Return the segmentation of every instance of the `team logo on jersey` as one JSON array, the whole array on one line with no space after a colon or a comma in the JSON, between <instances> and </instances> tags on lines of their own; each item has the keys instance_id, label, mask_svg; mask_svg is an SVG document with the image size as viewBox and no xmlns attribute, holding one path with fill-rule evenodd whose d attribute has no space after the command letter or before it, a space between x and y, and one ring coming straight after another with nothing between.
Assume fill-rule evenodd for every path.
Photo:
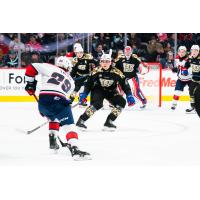
<instances>
[{"instance_id":1,"label":"team logo on jersey","mask_svg":"<svg viewBox=\"0 0 200 200\"><path fill-rule=\"evenodd\" d=\"M136 65L133 64L123 63L123 71L126 72L132 72L134 70L134 66Z\"/></svg>"},{"instance_id":2,"label":"team logo on jersey","mask_svg":"<svg viewBox=\"0 0 200 200\"><path fill-rule=\"evenodd\" d=\"M114 82L114 80L109 80L101 78L99 79L102 87L110 87Z\"/></svg>"},{"instance_id":3,"label":"team logo on jersey","mask_svg":"<svg viewBox=\"0 0 200 200\"><path fill-rule=\"evenodd\" d=\"M80 65L79 64L78 69L83 70L87 69L86 68L86 65Z\"/></svg>"},{"instance_id":4,"label":"team logo on jersey","mask_svg":"<svg viewBox=\"0 0 200 200\"><path fill-rule=\"evenodd\" d=\"M55 95L54 100L60 100L60 97L56 96Z\"/></svg>"},{"instance_id":5,"label":"team logo on jersey","mask_svg":"<svg viewBox=\"0 0 200 200\"><path fill-rule=\"evenodd\" d=\"M200 72L200 65L191 64L192 70L192 72Z\"/></svg>"},{"instance_id":6,"label":"team logo on jersey","mask_svg":"<svg viewBox=\"0 0 200 200\"><path fill-rule=\"evenodd\" d=\"M78 69L83 70L87 69L86 68L86 65L80 65L79 64Z\"/></svg>"}]
</instances>

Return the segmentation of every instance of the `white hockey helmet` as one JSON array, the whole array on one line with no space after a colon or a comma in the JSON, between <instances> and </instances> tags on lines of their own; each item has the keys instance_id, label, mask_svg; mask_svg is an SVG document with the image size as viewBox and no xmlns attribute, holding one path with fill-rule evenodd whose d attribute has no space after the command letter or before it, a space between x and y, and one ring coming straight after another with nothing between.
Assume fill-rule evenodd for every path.
<instances>
[{"instance_id":1,"label":"white hockey helmet","mask_svg":"<svg viewBox=\"0 0 200 200\"><path fill-rule=\"evenodd\" d=\"M78 47L82 45L79 43L75 43L73 47L74 50Z\"/></svg>"},{"instance_id":2,"label":"white hockey helmet","mask_svg":"<svg viewBox=\"0 0 200 200\"><path fill-rule=\"evenodd\" d=\"M71 63L70 59L65 56L61 56L57 58L56 62L56 66L58 66L59 67L67 70L70 71L72 67L72 63Z\"/></svg>"},{"instance_id":3,"label":"white hockey helmet","mask_svg":"<svg viewBox=\"0 0 200 200\"><path fill-rule=\"evenodd\" d=\"M102 61L106 60L110 61L113 59L111 57L112 53L112 49L110 49L109 52L109 54L105 54L104 51L102 51L103 53L100 59L100 61Z\"/></svg>"},{"instance_id":4,"label":"white hockey helmet","mask_svg":"<svg viewBox=\"0 0 200 200\"><path fill-rule=\"evenodd\" d=\"M199 45L192 45L191 50L198 50L199 52L200 47L199 49Z\"/></svg>"},{"instance_id":5,"label":"white hockey helmet","mask_svg":"<svg viewBox=\"0 0 200 200\"><path fill-rule=\"evenodd\" d=\"M183 50L187 52L187 48L184 46L180 46L178 49L178 51Z\"/></svg>"},{"instance_id":6,"label":"white hockey helmet","mask_svg":"<svg viewBox=\"0 0 200 200\"><path fill-rule=\"evenodd\" d=\"M83 52L84 51L80 43L76 43L74 46L74 51L75 53L79 52Z\"/></svg>"},{"instance_id":7,"label":"white hockey helmet","mask_svg":"<svg viewBox=\"0 0 200 200\"><path fill-rule=\"evenodd\" d=\"M81 46L77 46L79 47L76 47L74 51L75 53L84 52L83 48Z\"/></svg>"}]
</instances>

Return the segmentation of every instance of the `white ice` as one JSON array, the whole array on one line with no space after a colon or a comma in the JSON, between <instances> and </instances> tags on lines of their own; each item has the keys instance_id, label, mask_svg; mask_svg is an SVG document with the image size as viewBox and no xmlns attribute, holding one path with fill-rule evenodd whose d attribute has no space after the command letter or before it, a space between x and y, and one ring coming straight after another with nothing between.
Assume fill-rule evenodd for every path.
<instances>
[{"instance_id":1,"label":"white ice","mask_svg":"<svg viewBox=\"0 0 200 200\"><path fill-rule=\"evenodd\" d=\"M80 144L80 149L90 152L93 159L90 161L80 161L79 165L141 165L200 165L200 133L199 128L200 118L195 114L186 114L185 109L189 106L189 102L185 103L180 102L176 111L169 110L171 103L164 103L162 108L154 107L150 106L141 111L137 106L131 109L125 109L116 121L117 129L115 132L102 132L103 125L107 116L110 111L109 109L99 111L90 119L86 123L88 130L87 132L79 132ZM77 161L73 161L68 150L63 147L57 154L53 154L48 148L48 125L45 126L29 135L19 131L22 130L26 131L32 129L46 121L46 119L41 117L38 112L36 103L0 103L0 108L1 112L0 119L0 165L24 165L22 166L31 165L77 165ZM86 109L78 107L73 109L75 122L78 118Z\"/></svg>"}]
</instances>

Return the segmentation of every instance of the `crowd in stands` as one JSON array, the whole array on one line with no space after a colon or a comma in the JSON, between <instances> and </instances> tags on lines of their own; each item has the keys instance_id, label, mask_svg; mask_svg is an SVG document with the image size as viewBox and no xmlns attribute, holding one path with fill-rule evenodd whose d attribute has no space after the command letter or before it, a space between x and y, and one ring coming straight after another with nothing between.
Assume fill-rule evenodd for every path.
<instances>
[{"instance_id":1,"label":"crowd in stands","mask_svg":"<svg viewBox=\"0 0 200 200\"><path fill-rule=\"evenodd\" d=\"M83 33L57 33L59 34L51 33L36 33L32 34L28 33L0 33L0 68L11 67L24 67L33 62L45 62L54 63L55 57L57 56L64 55L69 52L73 52L73 43L80 42L86 52L90 52L94 58L99 59L102 54L102 50L107 51L113 48L113 57L116 58L118 54L122 53L125 45L126 44L133 48L133 53L137 54L141 59L142 61L149 62L160 62L163 68L169 68L173 67L175 47L175 41L176 33L102 33L85 34ZM189 52L191 46L194 44L200 45L200 34L196 33L177 33L177 47L184 44Z\"/></svg>"}]
</instances>

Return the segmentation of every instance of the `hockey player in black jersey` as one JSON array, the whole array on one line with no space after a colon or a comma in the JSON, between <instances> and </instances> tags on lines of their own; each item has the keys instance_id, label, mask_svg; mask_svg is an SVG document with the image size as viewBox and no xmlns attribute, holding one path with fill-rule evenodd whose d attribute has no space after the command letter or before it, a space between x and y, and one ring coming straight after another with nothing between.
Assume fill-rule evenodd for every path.
<instances>
[{"instance_id":1,"label":"hockey player in black jersey","mask_svg":"<svg viewBox=\"0 0 200 200\"><path fill-rule=\"evenodd\" d=\"M141 108L145 108L146 106L147 100L141 90L137 73L139 73L139 68L142 64L141 61L136 54L132 54L132 49L130 46L126 46L124 50L124 54L120 55L116 60L115 63L115 67L122 71L129 83L130 84L132 85L133 84L134 89L132 92L135 97L140 100L142 104Z\"/></svg>"},{"instance_id":2,"label":"hockey player in black jersey","mask_svg":"<svg viewBox=\"0 0 200 200\"><path fill-rule=\"evenodd\" d=\"M191 48L191 54L188 60L188 61L185 66L187 68L191 68L192 74L192 80L189 89L190 96L190 100L191 108L187 109L186 108L186 113L188 113L192 112L195 108L195 97L194 99L195 93L200 84L200 61L199 46L197 45L193 45ZM197 96L199 95L197 94L196 94Z\"/></svg>"},{"instance_id":3,"label":"hockey player in black jersey","mask_svg":"<svg viewBox=\"0 0 200 200\"><path fill-rule=\"evenodd\" d=\"M70 75L72 76L72 77L75 81L75 88L70 97L70 98L73 102L77 93L84 84L87 78L90 74L92 70L96 65L96 63L93 58L92 55L84 53L83 49L80 45L76 47L74 51L75 51L76 56L77 57L73 58L73 67ZM82 106L86 106L88 105L84 102L80 102Z\"/></svg>"},{"instance_id":4,"label":"hockey player in black jersey","mask_svg":"<svg viewBox=\"0 0 200 200\"><path fill-rule=\"evenodd\" d=\"M195 109L199 117L200 117L200 84L199 84L196 89L194 95Z\"/></svg>"},{"instance_id":5,"label":"hockey player in black jersey","mask_svg":"<svg viewBox=\"0 0 200 200\"><path fill-rule=\"evenodd\" d=\"M134 106L135 102L133 95L132 95L130 87L122 72L116 68L111 66L111 49L109 54L103 54L100 60L100 67L94 70L91 75L88 79L86 83L84 88L84 92L80 96L80 102L85 101L85 100L90 91L91 93L91 102L89 107L85 111L79 118L76 124L79 127L83 129L87 129L85 123L95 112L103 107L103 100L105 99L109 101L113 106L113 107L104 124L104 130L115 130L116 126L113 123L119 115L126 104L126 100L119 93L117 89L117 83L121 86L126 95L127 101L129 106Z\"/></svg>"}]
</instances>

